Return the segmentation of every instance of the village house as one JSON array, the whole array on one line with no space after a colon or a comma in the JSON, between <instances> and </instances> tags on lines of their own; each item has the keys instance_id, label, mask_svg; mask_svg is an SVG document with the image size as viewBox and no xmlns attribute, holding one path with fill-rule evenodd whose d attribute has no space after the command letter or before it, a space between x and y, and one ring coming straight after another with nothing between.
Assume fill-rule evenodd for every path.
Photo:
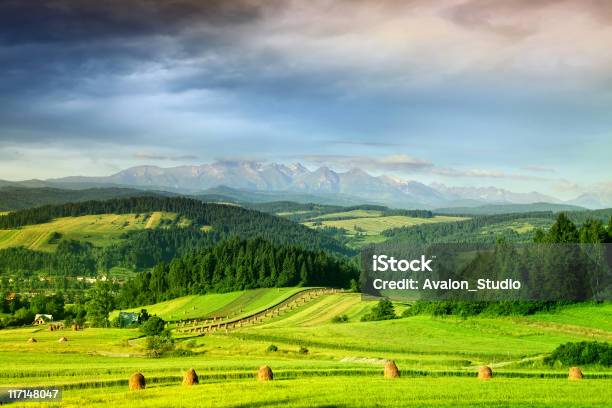
<instances>
[{"instance_id":1,"label":"village house","mask_svg":"<svg viewBox=\"0 0 612 408\"><path fill-rule=\"evenodd\" d=\"M40 325L52 322L54 317L50 314L36 314L34 320L33 325Z\"/></svg>"}]
</instances>

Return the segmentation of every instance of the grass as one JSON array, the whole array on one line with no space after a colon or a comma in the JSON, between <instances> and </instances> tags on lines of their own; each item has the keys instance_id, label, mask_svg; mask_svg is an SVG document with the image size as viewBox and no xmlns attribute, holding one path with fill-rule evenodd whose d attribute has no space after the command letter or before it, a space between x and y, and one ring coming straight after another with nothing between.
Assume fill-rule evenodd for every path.
<instances>
[{"instance_id":1,"label":"grass","mask_svg":"<svg viewBox=\"0 0 612 408\"><path fill-rule=\"evenodd\" d=\"M391 381L378 378L324 377L274 381L262 384L252 380L208 383L188 388L177 385L155 385L140 392L127 392L125 386L102 390L83 390L72 393L68 392L62 404L47 404L51 407L58 406L68 407L87 406L97 407L116 406L145 407L186 407L190 406L211 407L309 407L316 406L333 407L498 407L559 407L563 406L604 407L611 400L607 397L612 381L584 382L569 383L565 380L539 380L531 382L519 379L494 379L485 383L472 378L404 378Z\"/></svg>"},{"instance_id":2,"label":"grass","mask_svg":"<svg viewBox=\"0 0 612 408\"><path fill-rule=\"evenodd\" d=\"M186 296L153 305L149 305L126 310L132 312L137 312L144 307L151 314L157 315L165 320L170 321L208 317L240 316L264 309L277 303L297 292L303 288L274 288L272 289L257 289L249 291L239 291L221 294L195 295ZM117 310L110 317L116 316Z\"/></svg>"},{"instance_id":3,"label":"grass","mask_svg":"<svg viewBox=\"0 0 612 408\"><path fill-rule=\"evenodd\" d=\"M315 229L325 227L332 227L344 230L344 235L350 239L347 245L353 248L359 248L371 244L377 244L386 241L387 237L383 236L382 232L388 229L399 227L414 226L422 224L459 221L466 219L465 217L447 216L436 216L429 218L425 218L402 216L381 216L381 212L370 210L354 210L343 212L325 214L302 224ZM340 219L329 219L331 218L342 218Z\"/></svg>"},{"instance_id":4,"label":"grass","mask_svg":"<svg viewBox=\"0 0 612 408\"><path fill-rule=\"evenodd\" d=\"M37 328L4 329L0 331L0 360L10 362L0 367L0 386L60 385L65 387L62 404L49 403L45 406L88 407L132 406L136 407L201 406L229 407L250 406L291 406L502 407L557 407L564 406L603 407L612 406L612 368L583 367L587 380L571 383L565 378L568 368L544 366L541 359L561 343L585 340L612 341L612 304L586 304L569 306L554 313L543 313L532 316L499 318L479 317L463 319L420 316L380 322L360 322L360 317L376 303L362 300L359 294L341 293L320 297L292 311L258 325L206 336L177 338L177 347L194 353L187 357L170 356L157 359L144 358L144 340L137 329L88 329L78 332L51 332ZM184 311L229 314L261 309L295 292L296 288L247 291L224 294L186 297L146 307L162 316L182 316ZM401 380L382 380L382 359L394 359L402 372ZM143 392L127 392L127 378L135 371L143 372L149 383ZM198 372L202 384L191 388L179 386L182 373L192 367ZM262 364L271 365L276 379L268 384L254 381L255 371ZM495 377L489 382L476 381L475 374L480 364L492 365ZM331 323L332 317L345 313L349 318L347 323ZM56 342L62 334L69 338L67 343ZM277 352L267 352L270 343L277 346ZM33 336L39 341L31 345L25 341ZM299 353L300 346L307 347L308 353Z\"/></svg>"},{"instance_id":5,"label":"grass","mask_svg":"<svg viewBox=\"0 0 612 408\"><path fill-rule=\"evenodd\" d=\"M113 214L91 215L59 218L47 223L25 226L18 229L0 230L0 249L11 247L23 246L35 250L52 251L57 247L57 242L51 242L52 233L58 232L63 239L71 239L89 242L100 247L106 246L121 239L121 235L128 231L162 227L162 223L172 221L176 218L176 214L164 212L153 212L147 219L144 215L134 214L125 214L119 215Z\"/></svg>"},{"instance_id":6,"label":"grass","mask_svg":"<svg viewBox=\"0 0 612 408\"><path fill-rule=\"evenodd\" d=\"M421 224L459 221L465 219L461 217L445 216L435 216L431 218L424 218L401 216L389 216L377 217L372 215L366 217L350 218L339 220L321 221L322 226L334 227L346 230L347 235L354 235L360 232L369 235L379 235L385 230L396 227L413 226ZM303 223L312 228L319 227L313 222Z\"/></svg>"},{"instance_id":7,"label":"grass","mask_svg":"<svg viewBox=\"0 0 612 408\"><path fill-rule=\"evenodd\" d=\"M381 211L371 210L356 209L354 210L339 212L325 214L312 218L315 220L324 220L332 218L348 218L346 219L362 218L381 217L382 213Z\"/></svg>"}]
</instances>

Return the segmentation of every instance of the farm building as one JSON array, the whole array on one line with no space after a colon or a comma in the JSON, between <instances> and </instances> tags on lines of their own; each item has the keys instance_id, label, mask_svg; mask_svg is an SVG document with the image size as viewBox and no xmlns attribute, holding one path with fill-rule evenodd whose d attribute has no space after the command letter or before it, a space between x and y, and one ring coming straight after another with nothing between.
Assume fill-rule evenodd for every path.
<instances>
[{"instance_id":1,"label":"farm building","mask_svg":"<svg viewBox=\"0 0 612 408\"><path fill-rule=\"evenodd\" d=\"M138 323L139 315L138 313L130 312L120 312L118 318L120 322L120 326L122 327L126 327L131 325L135 323Z\"/></svg>"},{"instance_id":2,"label":"farm building","mask_svg":"<svg viewBox=\"0 0 612 408\"><path fill-rule=\"evenodd\" d=\"M33 323L33 325L40 325L48 323L53 321L53 316L50 314L36 314Z\"/></svg>"}]
</instances>

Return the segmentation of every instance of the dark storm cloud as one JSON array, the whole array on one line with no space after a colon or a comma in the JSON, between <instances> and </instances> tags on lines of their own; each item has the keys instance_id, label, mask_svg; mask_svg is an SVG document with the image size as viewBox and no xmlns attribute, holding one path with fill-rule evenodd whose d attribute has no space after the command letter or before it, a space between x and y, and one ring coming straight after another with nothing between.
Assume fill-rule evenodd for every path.
<instances>
[{"instance_id":1,"label":"dark storm cloud","mask_svg":"<svg viewBox=\"0 0 612 408\"><path fill-rule=\"evenodd\" d=\"M363 157L375 150L400 159L371 162L386 170L430 168L401 154L432 158L440 168L453 168L455 161L485 160L464 148L481 145L494 165L507 159L495 155L496 149L506 152L519 147L516 156L525 160L517 168L540 162L529 152L544 151L551 156L562 149L557 139L571 146L574 135L597 134L604 138L609 122L611 58L609 32L602 28L612 3L593 0L528 1L438 0L340 0L282 1L216 0L186 1L0 0L0 144L32 149L54 144L60 152L64 146L110 162L118 150L129 160L171 160L179 155L196 153L200 160L228 155L273 158L299 153ZM39 160L25 157L24 168L35 167ZM86 151L95 143L105 144L107 150ZM563 27L553 18L560 9ZM148 156L135 157L134 152L154 152ZM575 11L582 17L562 19Z\"/></svg>"},{"instance_id":2,"label":"dark storm cloud","mask_svg":"<svg viewBox=\"0 0 612 408\"><path fill-rule=\"evenodd\" d=\"M170 35L195 25L230 26L248 23L258 19L261 15L264 7L272 7L274 2L262 2L243 0L226 1L222 0L189 1L183 0L168 1L158 0L107 0L103 1L81 0L45 0L32 2L20 0L5 0L0 5L0 41L12 45L26 43L46 43L53 42L70 43L119 38L126 39L154 35Z\"/></svg>"}]
</instances>

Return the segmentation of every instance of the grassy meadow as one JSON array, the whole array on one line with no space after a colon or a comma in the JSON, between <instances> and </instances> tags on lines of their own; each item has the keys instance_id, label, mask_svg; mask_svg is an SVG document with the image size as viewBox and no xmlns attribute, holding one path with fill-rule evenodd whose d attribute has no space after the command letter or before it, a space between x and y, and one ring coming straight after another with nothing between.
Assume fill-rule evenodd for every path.
<instances>
[{"instance_id":1,"label":"grassy meadow","mask_svg":"<svg viewBox=\"0 0 612 408\"><path fill-rule=\"evenodd\" d=\"M0 249L21 246L34 250L47 251L53 251L57 245L58 240L53 240L53 233L60 233L62 239L70 239L89 242L96 246L106 246L120 239L122 234L129 231L156 228L160 227L169 222L175 222L176 214L165 212L152 212L147 216L143 214L111 214L89 215L74 217L66 217L55 219L47 223L30 225L16 229L0 230ZM187 222L183 220L179 220L178 224Z\"/></svg>"},{"instance_id":2,"label":"grassy meadow","mask_svg":"<svg viewBox=\"0 0 612 408\"><path fill-rule=\"evenodd\" d=\"M63 401L45 405L68 407L85 406L104 407L122 405L138 407L198 406L211 407L266 406L382 406L455 407L459 406L508 407L562 407L569 406L604 407L612 405L612 368L582 367L587 379L573 382L567 380L567 367L548 367L541 359L561 343L585 340L612 341L612 304L568 306L554 313L542 313L526 317L491 318L483 317L466 318L419 316L379 322L361 322L360 318L374 306L375 302L363 300L358 293L338 293L320 296L288 312L248 327L202 336L175 334L176 347L181 352L158 358L145 358L144 339L137 329L93 329L53 332L40 328L5 329L0 332L0 360L12 362L0 368L0 386L64 386ZM181 298L147 307L149 311L169 319L183 316L183 311L202 317L223 314L254 312L293 294L296 288L249 291ZM141 371L147 379L147 389L127 392L127 380L134 371ZM401 379L384 380L382 376L384 359L394 359L402 372ZM274 371L275 381L260 384L254 377L257 367L268 364ZM180 386L182 372L194 367L200 377L200 385L190 387ZM486 382L475 379L477 368L485 363L494 369L494 378ZM347 323L332 323L332 319L341 313L348 316ZM58 343L59 336L67 336L68 342ZM37 343L27 343L29 337L37 338ZM267 351L273 343L278 351ZM396 305L397 312L407 306Z\"/></svg>"},{"instance_id":3,"label":"grassy meadow","mask_svg":"<svg viewBox=\"0 0 612 408\"><path fill-rule=\"evenodd\" d=\"M349 245L356 248L364 245L384 242L387 238L382 235L383 231L394 228L415 226L421 224L438 223L460 221L466 219L465 217L437 215L430 218L412 217L401 215L384 215L381 211L360 209L326 214L311 219L302 223L302 224L314 229L326 227L332 227L344 230L344 234L350 238Z\"/></svg>"},{"instance_id":4,"label":"grassy meadow","mask_svg":"<svg viewBox=\"0 0 612 408\"><path fill-rule=\"evenodd\" d=\"M302 290L304 288L277 288L273 289L256 289L248 291L239 291L219 294L199 295L186 296L155 304L131 309L123 310L130 312L137 312L145 307L150 314L157 315L167 321L172 321L197 318L205 316L210 317L237 317L264 309L280 302L289 296ZM111 318L115 315L118 311L110 316Z\"/></svg>"}]
</instances>

